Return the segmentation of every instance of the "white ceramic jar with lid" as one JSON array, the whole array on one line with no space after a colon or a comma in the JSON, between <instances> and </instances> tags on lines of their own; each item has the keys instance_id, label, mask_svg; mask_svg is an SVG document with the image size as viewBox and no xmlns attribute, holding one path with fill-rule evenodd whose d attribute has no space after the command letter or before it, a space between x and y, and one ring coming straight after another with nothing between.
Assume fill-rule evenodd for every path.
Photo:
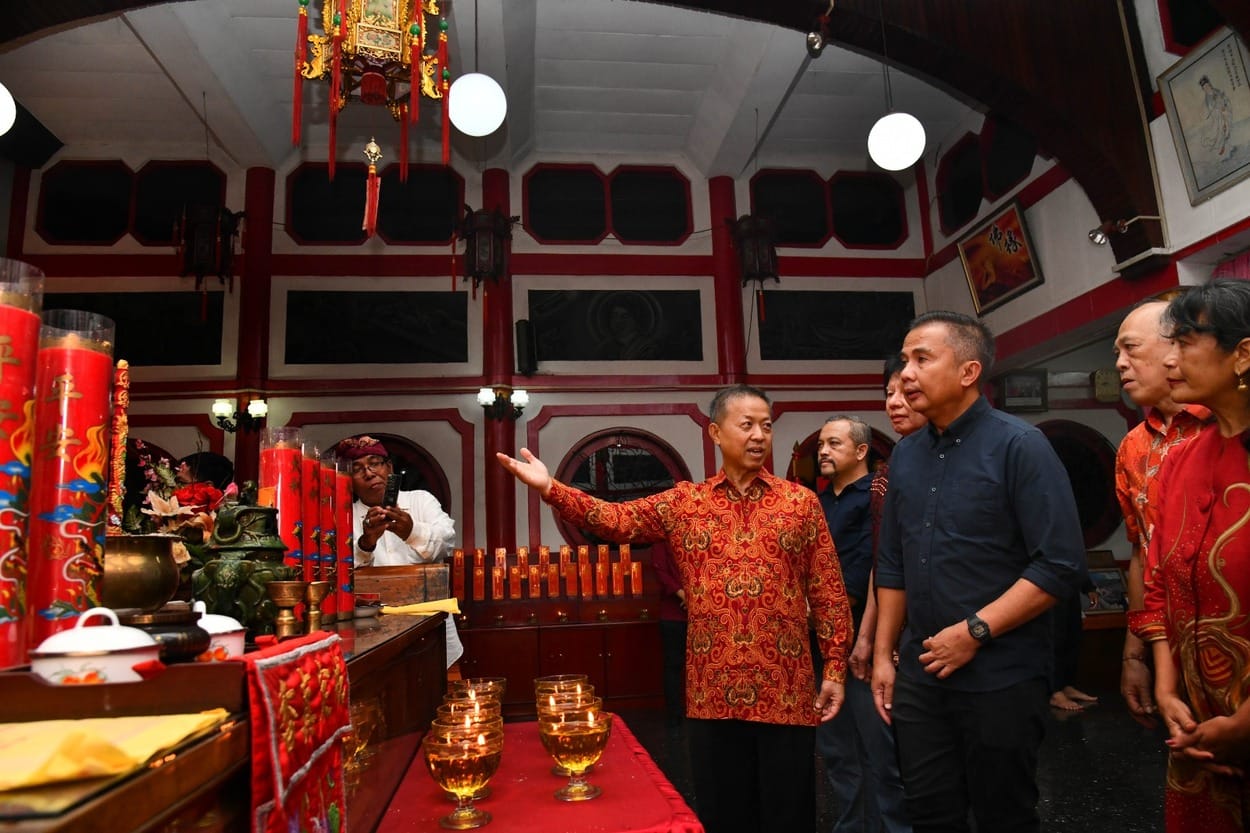
<instances>
[{"instance_id":1,"label":"white ceramic jar with lid","mask_svg":"<svg viewBox=\"0 0 1250 833\"><path fill-rule=\"evenodd\" d=\"M48 637L30 654L32 671L49 682L60 685L136 682L144 678L134 667L152 661L159 661L159 646L152 636L137 628L120 625L116 613L109 608L97 607L83 612L78 618L74 627ZM106 617L111 624L100 626L87 626L88 620L98 616Z\"/></svg>"},{"instance_id":2,"label":"white ceramic jar with lid","mask_svg":"<svg viewBox=\"0 0 1250 833\"><path fill-rule=\"evenodd\" d=\"M245 628L240 622L229 616L207 613L205 602L198 600L193 603L193 609L201 615L198 621L199 627L208 632L211 639L209 649L196 658L196 662L209 662L240 658L244 654L245 636Z\"/></svg>"}]
</instances>

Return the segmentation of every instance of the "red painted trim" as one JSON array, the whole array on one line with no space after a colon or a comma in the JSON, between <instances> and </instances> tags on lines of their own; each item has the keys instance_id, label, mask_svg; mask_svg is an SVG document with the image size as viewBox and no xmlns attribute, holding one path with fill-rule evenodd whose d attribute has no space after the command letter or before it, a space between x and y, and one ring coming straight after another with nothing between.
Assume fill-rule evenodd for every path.
<instances>
[{"instance_id":1,"label":"red painted trim","mask_svg":"<svg viewBox=\"0 0 1250 833\"><path fill-rule=\"evenodd\" d=\"M453 219L453 225L461 217L465 200L465 180L453 168L439 164L419 163L409 163L409 176L411 180L413 171L423 169L430 169L449 173L454 179L457 186L457 194L453 203L446 206ZM447 246L451 243L456 233L453 228L452 234L441 240L413 240L393 239L385 234L379 224L377 236L389 246L409 247L416 246ZM406 183L399 182L399 163L393 163L384 167L379 174L379 178L386 178L394 172L393 184L403 187ZM502 212L507 215L506 209Z\"/></svg>"},{"instance_id":2,"label":"red painted trim","mask_svg":"<svg viewBox=\"0 0 1250 833\"><path fill-rule=\"evenodd\" d=\"M923 154L914 167L916 182L916 190L920 220L920 226L922 237L922 249L925 263L928 264L933 252L933 235L931 223L932 207L929 192L929 185L925 161ZM928 269L927 264L922 271L927 275Z\"/></svg>"},{"instance_id":3,"label":"red painted trim","mask_svg":"<svg viewBox=\"0 0 1250 833\"><path fill-rule=\"evenodd\" d=\"M6 251L7 256L16 259L22 257L24 246L24 238L31 186L31 169L21 166L14 166Z\"/></svg>"},{"instance_id":4,"label":"red painted trim","mask_svg":"<svg viewBox=\"0 0 1250 833\"><path fill-rule=\"evenodd\" d=\"M1161 92L1156 89L1151 96L1150 101L1152 111L1151 118L1153 119L1165 114L1166 109Z\"/></svg>"},{"instance_id":5,"label":"red painted trim","mask_svg":"<svg viewBox=\"0 0 1250 833\"><path fill-rule=\"evenodd\" d=\"M224 448L224 433L207 414L136 414L132 413L127 416L130 429L139 428L187 426L196 428L203 436L208 437L209 451L222 455ZM129 436L134 436L137 432L131 431Z\"/></svg>"},{"instance_id":6,"label":"red painted trim","mask_svg":"<svg viewBox=\"0 0 1250 833\"><path fill-rule=\"evenodd\" d=\"M975 212L967 221L948 227L946 218L941 208L941 195L945 193L951 176L951 168L954 160L959 152L969 145L975 145L977 149L979 171L981 167L978 134L969 131L951 145L943 155L938 165L935 186L938 197L938 209L939 227L945 235L949 236L959 229L975 221L979 212ZM984 190L982 185L976 192L980 195Z\"/></svg>"},{"instance_id":7,"label":"red painted trim","mask_svg":"<svg viewBox=\"0 0 1250 833\"><path fill-rule=\"evenodd\" d=\"M1250 215L1212 234L1173 253L1172 257L1173 261L1179 261L1220 243L1228 238L1246 231L1250 229Z\"/></svg>"},{"instance_id":8,"label":"red painted trim","mask_svg":"<svg viewBox=\"0 0 1250 833\"><path fill-rule=\"evenodd\" d=\"M817 181L821 186L825 216L824 235L818 242L808 243L798 243L778 241L778 245L782 245L788 248L822 248L833 237L831 200L828 184L812 170L804 169L790 169L766 168L756 172L749 181L750 211L752 215L757 215L756 196L756 183L761 179L771 177L791 179L800 178L808 178Z\"/></svg>"},{"instance_id":9,"label":"red painted trim","mask_svg":"<svg viewBox=\"0 0 1250 833\"><path fill-rule=\"evenodd\" d=\"M605 175L595 165L588 163L537 163L522 176L522 223L525 230L538 242L542 244L581 245L596 245L606 238L610 229L611 207ZM537 234L532 228L529 195L531 178L536 174L551 170L563 170L572 171L577 170L593 172L600 179L604 203L604 227L597 238L585 240L564 240L544 238ZM514 268L514 273L520 269Z\"/></svg>"},{"instance_id":10,"label":"red painted trim","mask_svg":"<svg viewBox=\"0 0 1250 833\"><path fill-rule=\"evenodd\" d=\"M140 235L135 223L135 217L137 213L138 195L141 184L145 177L152 175L159 175L160 170L185 168L206 169L215 174L218 182L216 198L218 206L226 206L226 174L216 165L208 161L184 160L153 160L148 162L134 174L130 215L130 233L139 244L147 247L179 245L180 241L176 237L177 229L171 229L171 238L164 240L151 240Z\"/></svg>"},{"instance_id":11,"label":"red painted trim","mask_svg":"<svg viewBox=\"0 0 1250 833\"><path fill-rule=\"evenodd\" d=\"M298 245L311 247L334 246L350 247L363 245L368 239L362 232L358 239L342 240L307 240L299 235L293 226L292 217L295 200L293 192L296 179L309 171L316 169L323 169L328 180L329 174L329 163L313 162L303 162L288 175L284 183L285 192L283 226L286 233ZM336 161L336 174L348 170L358 171L367 175L367 166L363 163ZM318 257L316 254L307 257Z\"/></svg>"},{"instance_id":12,"label":"red painted trim","mask_svg":"<svg viewBox=\"0 0 1250 833\"><path fill-rule=\"evenodd\" d=\"M539 437L541 429L557 417L604 416L632 415L637 416L672 415L687 415L704 430L704 472L715 472L715 449L705 430L710 421L694 404L658 404L654 405L612 406L607 408L588 405L565 405L547 406L540 408L526 424L526 447L537 456L541 457ZM527 489L527 522L532 547L541 544L541 499L533 489ZM574 444L582 444L583 439Z\"/></svg>"},{"instance_id":13,"label":"red painted trim","mask_svg":"<svg viewBox=\"0 0 1250 833\"><path fill-rule=\"evenodd\" d=\"M671 166L649 165L620 165L607 175L607 189L608 227L619 242L624 245L676 246L685 242L693 232L692 198L690 181L683 173ZM677 238L670 240L646 240L621 238L615 226L612 204L611 193L615 178L623 172L644 172L668 174L683 185L686 223L684 232Z\"/></svg>"},{"instance_id":14,"label":"red painted trim","mask_svg":"<svg viewBox=\"0 0 1250 833\"><path fill-rule=\"evenodd\" d=\"M1016 201L1022 211L1031 207L1071 179L1071 174L1060 165L1055 165L1040 175L1009 199ZM950 262L958 258L957 241L953 241L929 258L928 269L930 274ZM978 219L983 221L1002 207L1001 205L991 206L991 210ZM966 226L970 227L979 221L975 219Z\"/></svg>"},{"instance_id":15,"label":"red painted trim","mask_svg":"<svg viewBox=\"0 0 1250 833\"><path fill-rule=\"evenodd\" d=\"M845 248L865 250L895 250L905 242L909 235L909 230L904 193L902 187L894 177L884 173L872 171L838 171L826 181L832 236ZM855 179L886 183L894 192L900 224L900 234L895 240L887 244L868 244L847 242L838 232L833 211L833 190L835 182L841 179Z\"/></svg>"},{"instance_id":16,"label":"red painted trim","mask_svg":"<svg viewBox=\"0 0 1250 833\"><path fill-rule=\"evenodd\" d=\"M916 258L865 258L843 257L806 257L794 255L778 255L778 272L785 277L826 277L857 276L877 278L922 278L926 276L925 260Z\"/></svg>"},{"instance_id":17,"label":"red painted trim","mask_svg":"<svg viewBox=\"0 0 1250 833\"><path fill-rule=\"evenodd\" d=\"M1178 277L1176 266L1173 262L1168 267L1133 281L1117 278L1038 316L1011 330L996 336L997 354L1000 359L1007 358L1024 350L1046 344L1085 324L1099 320L1125 309L1140 299L1156 294L1177 285Z\"/></svg>"},{"instance_id":18,"label":"red painted trim","mask_svg":"<svg viewBox=\"0 0 1250 833\"><path fill-rule=\"evenodd\" d=\"M461 457L464 462L461 473L462 510L458 523L461 533L461 545L468 548L475 544L474 483L476 467L473 456L474 426L463 418L458 409L443 409L365 411L293 412L286 425L299 427L357 422L444 422L451 426L459 436ZM437 460L431 457L431 463L438 465Z\"/></svg>"},{"instance_id":19,"label":"red painted trim","mask_svg":"<svg viewBox=\"0 0 1250 833\"><path fill-rule=\"evenodd\" d=\"M135 174L131 168L120 160L62 160L43 174L35 222L35 231L45 242L55 245L109 246L115 244L129 232L133 230ZM130 179L127 209L127 219L124 228L118 236L109 241L83 241L55 239L47 233L44 224L46 198L48 190L45 186L48 180L61 176L73 177L75 169L100 168L118 168L125 171Z\"/></svg>"},{"instance_id":20,"label":"red painted trim","mask_svg":"<svg viewBox=\"0 0 1250 833\"><path fill-rule=\"evenodd\" d=\"M746 347L741 290L741 268L734 246L731 224L736 220L735 183L730 176L719 176L708 179L709 218L712 240L711 270L713 285L715 315L718 325L715 330L718 371L723 382L737 381L746 373Z\"/></svg>"}]
</instances>

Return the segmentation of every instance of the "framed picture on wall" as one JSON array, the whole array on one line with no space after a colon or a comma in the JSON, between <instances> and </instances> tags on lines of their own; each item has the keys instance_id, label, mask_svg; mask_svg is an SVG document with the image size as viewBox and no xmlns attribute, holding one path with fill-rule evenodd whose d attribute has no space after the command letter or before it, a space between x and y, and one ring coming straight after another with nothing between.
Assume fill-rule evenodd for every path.
<instances>
[{"instance_id":1,"label":"framed picture on wall","mask_svg":"<svg viewBox=\"0 0 1250 833\"><path fill-rule=\"evenodd\" d=\"M958 243L958 248L977 314L982 315L1026 292L1043 282L1043 275L1025 226L1022 212L1017 204L1011 203Z\"/></svg>"},{"instance_id":2,"label":"framed picture on wall","mask_svg":"<svg viewBox=\"0 0 1250 833\"><path fill-rule=\"evenodd\" d=\"M1250 174L1250 94L1247 46L1236 33L1226 28L1222 28L1192 49L1189 53L1159 76L1158 83L1191 204L1195 205L1229 188Z\"/></svg>"},{"instance_id":3,"label":"framed picture on wall","mask_svg":"<svg viewBox=\"0 0 1250 833\"><path fill-rule=\"evenodd\" d=\"M1123 613L1127 608L1127 602L1124 570L1117 568L1089 569L1089 576L1096 589L1097 596L1093 603L1088 605L1085 611L1087 615L1114 613Z\"/></svg>"},{"instance_id":4,"label":"framed picture on wall","mask_svg":"<svg viewBox=\"0 0 1250 833\"><path fill-rule=\"evenodd\" d=\"M1048 410L1048 385L1046 369L1019 371L1006 374L998 380L1001 406L1004 411L1013 412L1039 412Z\"/></svg>"}]
</instances>

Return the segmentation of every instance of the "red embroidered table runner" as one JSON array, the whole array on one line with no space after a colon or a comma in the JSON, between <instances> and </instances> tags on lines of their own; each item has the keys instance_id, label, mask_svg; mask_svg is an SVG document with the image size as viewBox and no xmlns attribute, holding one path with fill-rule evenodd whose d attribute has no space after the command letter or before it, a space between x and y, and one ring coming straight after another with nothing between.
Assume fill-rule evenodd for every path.
<instances>
[{"instance_id":1,"label":"red embroidered table runner","mask_svg":"<svg viewBox=\"0 0 1250 833\"><path fill-rule=\"evenodd\" d=\"M346 817L342 765L342 736L350 729L348 676L338 634L319 633L286 641L246 655L252 737L252 830L256 833L285 833L289 830L342 831Z\"/></svg>"}]
</instances>

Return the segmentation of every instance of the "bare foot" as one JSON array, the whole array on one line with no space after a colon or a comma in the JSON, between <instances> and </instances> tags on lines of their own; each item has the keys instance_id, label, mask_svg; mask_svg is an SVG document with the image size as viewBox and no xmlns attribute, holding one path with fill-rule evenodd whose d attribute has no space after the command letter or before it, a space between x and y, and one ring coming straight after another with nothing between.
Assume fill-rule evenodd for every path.
<instances>
[{"instance_id":1,"label":"bare foot","mask_svg":"<svg viewBox=\"0 0 1250 833\"><path fill-rule=\"evenodd\" d=\"M1062 693L1070 699L1083 704L1092 704L1098 702L1098 698L1088 694L1072 686L1066 686L1062 689Z\"/></svg>"},{"instance_id":2,"label":"bare foot","mask_svg":"<svg viewBox=\"0 0 1250 833\"><path fill-rule=\"evenodd\" d=\"M1052 708L1068 711L1079 711L1083 708L1080 703L1072 699L1061 690L1052 693L1049 703Z\"/></svg>"}]
</instances>

